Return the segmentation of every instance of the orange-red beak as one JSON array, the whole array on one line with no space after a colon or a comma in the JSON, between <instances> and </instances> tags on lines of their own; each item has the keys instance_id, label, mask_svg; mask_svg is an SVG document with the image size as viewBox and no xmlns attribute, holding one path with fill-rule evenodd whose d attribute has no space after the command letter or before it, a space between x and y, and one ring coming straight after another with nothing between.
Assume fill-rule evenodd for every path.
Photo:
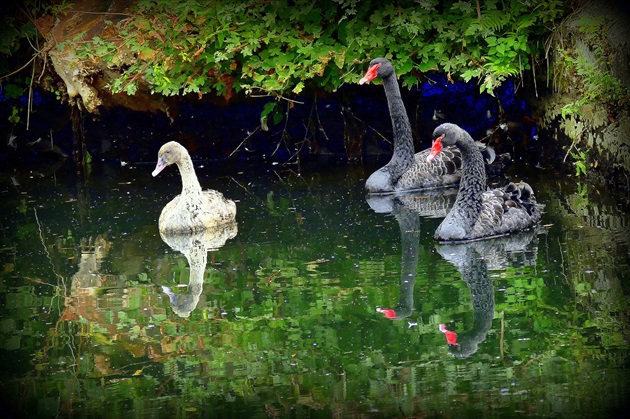
<instances>
[{"instance_id":1,"label":"orange-red beak","mask_svg":"<svg viewBox=\"0 0 630 419\"><path fill-rule=\"evenodd\" d=\"M387 309L377 308L376 311L382 313L386 318L391 319L396 319L398 318L394 310L392 309Z\"/></svg>"},{"instance_id":2,"label":"orange-red beak","mask_svg":"<svg viewBox=\"0 0 630 419\"><path fill-rule=\"evenodd\" d=\"M374 65L370 67L369 67L364 77L360 79L359 84L362 85L371 81L375 78L377 77L377 70L381 67L382 63L378 63Z\"/></svg>"},{"instance_id":3,"label":"orange-red beak","mask_svg":"<svg viewBox=\"0 0 630 419\"><path fill-rule=\"evenodd\" d=\"M443 136L440 136L434 140L432 146L429 156L427 156L427 161L429 162L431 161L442 151L443 147L441 143Z\"/></svg>"},{"instance_id":4,"label":"orange-red beak","mask_svg":"<svg viewBox=\"0 0 630 419\"><path fill-rule=\"evenodd\" d=\"M444 324L440 324L439 326L439 330L443 332L445 334L448 346L449 345L456 346L460 346L457 342L457 335L455 332L447 330L446 325Z\"/></svg>"}]
</instances>

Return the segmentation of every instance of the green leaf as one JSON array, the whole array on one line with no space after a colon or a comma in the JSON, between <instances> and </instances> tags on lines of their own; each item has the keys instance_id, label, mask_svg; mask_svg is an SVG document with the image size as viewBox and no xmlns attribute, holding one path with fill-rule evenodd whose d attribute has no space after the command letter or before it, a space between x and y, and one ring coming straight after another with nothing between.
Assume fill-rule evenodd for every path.
<instances>
[{"instance_id":1,"label":"green leaf","mask_svg":"<svg viewBox=\"0 0 630 419\"><path fill-rule=\"evenodd\" d=\"M400 60L396 73L399 75L403 75L410 72L413 68L414 64L412 59L408 57L407 56L404 60Z\"/></svg>"},{"instance_id":2,"label":"green leaf","mask_svg":"<svg viewBox=\"0 0 630 419\"><path fill-rule=\"evenodd\" d=\"M471 80L474 77L478 77L480 72L480 69L476 68L472 69L469 69L465 71L465 72L461 74L462 79L467 82Z\"/></svg>"},{"instance_id":3,"label":"green leaf","mask_svg":"<svg viewBox=\"0 0 630 419\"><path fill-rule=\"evenodd\" d=\"M438 69L437 62L438 61L434 59L430 59L430 60L423 61L423 62L417 65L417 67L420 71L425 72L433 71Z\"/></svg>"},{"instance_id":4,"label":"green leaf","mask_svg":"<svg viewBox=\"0 0 630 419\"><path fill-rule=\"evenodd\" d=\"M302 91L304 87L304 83L302 82L298 82L297 84L292 90L293 93L298 94Z\"/></svg>"},{"instance_id":5,"label":"green leaf","mask_svg":"<svg viewBox=\"0 0 630 419\"><path fill-rule=\"evenodd\" d=\"M265 104L261 113L261 117L265 117L275 110L277 105L277 102L273 101Z\"/></svg>"},{"instance_id":6,"label":"green leaf","mask_svg":"<svg viewBox=\"0 0 630 419\"><path fill-rule=\"evenodd\" d=\"M6 84L2 85L2 92L5 98L10 99L15 99L20 97L24 94L25 90L19 86L18 85L9 83L10 84Z\"/></svg>"}]
</instances>

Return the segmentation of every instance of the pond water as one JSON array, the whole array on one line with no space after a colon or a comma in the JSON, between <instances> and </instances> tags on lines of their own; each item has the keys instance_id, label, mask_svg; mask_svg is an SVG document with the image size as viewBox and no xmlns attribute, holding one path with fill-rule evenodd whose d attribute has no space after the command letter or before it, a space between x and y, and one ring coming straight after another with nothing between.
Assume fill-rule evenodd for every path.
<instances>
[{"instance_id":1,"label":"pond water","mask_svg":"<svg viewBox=\"0 0 630 419\"><path fill-rule=\"evenodd\" d=\"M1 414L6 417L488 417L621 417L626 411L630 382L630 276L628 196L613 190L599 191L547 169L511 171L515 180L526 179L546 206L541 231L459 246L438 246L431 237L454 194L415 194L395 200L366 200L362 186L374 167L333 162L299 174L280 166L234 171L207 164L197 170L203 187L217 189L238 203L237 226L222 232L223 236L192 240L159 237L157 220L162 207L180 190L180 178L173 167L152 179L150 166L98 168L82 183L71 173L5 175L2 179L0 309Z\"/></svg>"}]
</instances>

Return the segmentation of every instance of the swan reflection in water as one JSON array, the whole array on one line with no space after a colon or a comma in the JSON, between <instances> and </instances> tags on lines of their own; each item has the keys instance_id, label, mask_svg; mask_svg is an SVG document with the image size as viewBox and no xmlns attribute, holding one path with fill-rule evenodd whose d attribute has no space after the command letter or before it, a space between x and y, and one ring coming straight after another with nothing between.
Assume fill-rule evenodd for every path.
<instances>
[{"instance_id":1,"label":"swan reflection in water","mask_svg":"<svg viewBox=\"0 0 630 419\"><path fill-rule=\"evenodd\" d=\"M488 274L488 270L503 270L513 265L528 266L536 264L538 230L534 229L498 238L460 244L436 245L437 252L447 261L456 267L470 290L473 309L473 322L469 330L458 333L448 329L444 323L438 327L445 335L451 353L455 356L461 358L466 358L477 352L479 344L484 341L491 326L494 315L494 291L492 279Z\"/></svg>"},{"instance_id":2,"label":"swan reflection in water","mask_svg":"<svg viewBox=\"0 0 630 419\"><path fill-rule=\"evenodd\" d=\"M428 191L395 195L369 195L366 200L371 209L378 213L391 213L397 221L400 229L402 253L400 291L398 304L393 308L377 308L378 312L391 319L402 319L410 316L413 310L413 291L418 261L420 226L420 216L431 218L437 218L444 217L452 206L455 200L457 189L451 188L438 191Z\"/></svg>"},{"instance_id":3,"label":"swan reflection in water","mask_svg":"<svg viewBox=\"0 0 630 419\"><path fill-rule=\"evenodd\" d=\"M399 302L393 309L377 308L377 311L382 313L386 317L392 319L398 319L405 318L411 315L413 308L413 292L418 261L418 254L420 227L420 221L419 216L400 203L398 200L390 201L392 210L391 213L398 222L400 230L402 254L400 283ZM383 204L385 201L379 199L379 204Z\"/></svg>"},{"instance_id":4,"label":"swan reflection in water","mask_svg":"<svg viewBox=\"0 0 630 419\"><path fill-rule=\"evenodd\" d=\"M231 222L195 233L160 232L161 239L173 249L183 254L186 258L190 267L189 281L185 291L176 292L170 287L162 285L162 290L169 298L174 313L186 319L196 307L199 301L203 288L204 274L207 262L207 255L209 251L217 250L225 244L227 240L235 237L238 231L236 222Z\"/></svg>"},{"instance_id":5,"label":"swan reflection in water","mask_svg":"<svg viewBox=\"0 0 630 419\"><path fill-rule=\"evenodd\" d=\"M510 266L530 266L536 264L537 250L537 235L541 233L540 228L497 238L458 244L435 244L436 251L448 262L456 267L470 290L473 309L473 323L469 330L459 333L448 329L446 324L439 324L439 331L444 333L450 351L455 357L466 358L477 352L479 344L484 341L491 326L494 315L494 292L492 280L488 274L488 270L503 270ZM410 316L414 307L413 292L418 261L419 239L421 223L420 213L425 217L438 217L447 212L454 199L446 195L439 198L439 193L434 196L421 194L392 197L367 197L368 203L373 210L380 213L391 212L398 222L400 228L402 252L401 277L398 304L393 308L377 308L378 312L391 319L402 319Z\"/></svg>"}]
</instances>

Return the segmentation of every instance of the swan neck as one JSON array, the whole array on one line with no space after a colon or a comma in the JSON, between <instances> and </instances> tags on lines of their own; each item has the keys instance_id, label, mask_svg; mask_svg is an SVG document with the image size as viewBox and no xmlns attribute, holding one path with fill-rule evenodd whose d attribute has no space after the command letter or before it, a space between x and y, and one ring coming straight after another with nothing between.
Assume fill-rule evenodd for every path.
<instances>
[{"instance_id":1,"label":"swan neck","mask_svg":"<svg viewBox=\"0 0 630 419\"><path fill-rule=\"evenodd\" d=\"M414 163L414 149L410 123L408 117L400 92L400 90L394 72L390 76L383 78L383 82L389 109L392 123L394 141L393 155L388 165L395 165L400 167L401 174Z\"/></svg>"},{"instance_id":2,"label":"swan neck","mask_svg":"<svg viewBox=\"0 0 630 419\"><path fill-rule=\"evenodd\" d=\"M181 175L182 181L182 195L195 194L201 194L202 190L196 175L192 161L189 155L186 153L177 163Z\"/></svg>"},{"instance_id":3,"label":"swan neck","mask_svg":"<svg viewBox=\"0 0 630 419\"><path fill-rule=\"evenodd\" d=\"M208 251L203 243L199 239L194 239L190 247L189 252L185 255L188 261L190 270L189 285L198 284L203 284L203 280L207 263L207 255Z\"/></svg>"},{"instance_id":4,"label":"swan neck","mask_svg":"<svg viewBox=\"0 0 630 419\"><path fill-rule=\"evenodd\" d=\"M486 262L483 257L471 248L467 252L464 260L459 270L470 291L473 308L473 324L471 329L460 336L461 342L468 341L475 345L484 340L492 324L495 303L494 300L494 290L492 282L488 275L488 268Z\"/></svg>"},{"instance_id":5,"label":"swan neck","mask_svg":"<svg viewBox=\"0 0 630 419\"><path fill-rule=\"evenodd\" d=\"M447 216L450 220L451 217L457 218L458 222L466 231L468 235L471 232L481 210L483 200L482 195L485 189L486 183L486 176L483 158L474 141L467 132L461 132L456 143L457 147L460 149L462 157L461 179L457 197L452 209Z\"/></svg>"},{"instance_id":6,"label":"swan neck","mask_svg":"<svg viewBox=\"0 0 630 419\"><path fill-rule=\"evenodd\" d=\"M419 254L419 245L420 219L418 214L405 208L402 208L394 215L399 224L400 231L402 252L401 273L401 288L409 285L412 292L415 281L415 277L417 269ZM411 301L413 301L413 296L411 295Z\"/></svg>"},{"instance_id":7,"label":"swan neck","mask_svg":"<svg viewBox=\"0 0 630 419\"><path fill-rule=\"evenodd\" d=\"M412 312L414 305L414 287L416 280L416 275L419 256L420 228L420 218L418 214L402 206L395 205L393 213L399 225L402 250L402 255L399 294L399 301L394 311L403 317L407 317Z\"/></svg>"},{"instance_id":8,"label":"swan neck","mask_svg":"<svg viewBox=\"0 0 630 419\"><path fill-rule=\"evenodd\" d=\"M465 144L458 143L462 156L462 178L461 182L465 187L460 187L460 191L467 195L474 195L481 202L481 195L485 188L486 182L486 177L485 168L482 155L470 137L470 141L465 141Z\"/></svg>"}]
</instances>

